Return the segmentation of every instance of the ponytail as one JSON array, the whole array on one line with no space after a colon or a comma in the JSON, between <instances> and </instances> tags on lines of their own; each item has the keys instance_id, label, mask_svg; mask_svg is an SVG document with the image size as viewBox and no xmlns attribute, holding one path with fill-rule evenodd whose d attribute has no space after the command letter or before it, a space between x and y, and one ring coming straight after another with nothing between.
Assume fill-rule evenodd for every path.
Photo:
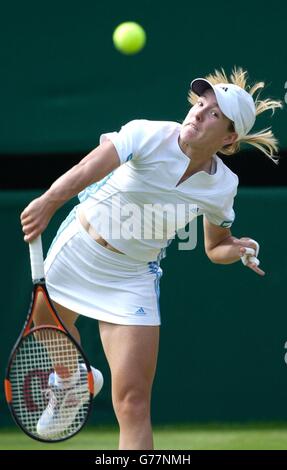
<instances>
[{"instance_id":1,"label":"ponytail","mask_svg":"<svg viewBox=\"0 0 287 470\"><path fill-rule=\"evenodd\" d=\"M274 100L269 98L261 100L259 96L261 91L265 85L264 81L256 83L251 87L247 85L248 73L241 68L234 67L229 80L223 68L219 71L215 70L214 74L210 74L205 78L213 85L220 83L232 83L246 90L253 97L256 109L256 116L266 111L271 110L273 115L276 108L282 108L282 102L278 100ZM261 151L274 162L278 164L278 158L276 154L278 151L278 140L274 135L270 127L252 134L248 134L239 138L233 143L225 146L218 151L225 155L232 155L239 151L242 144L248 144L255 147ZM194 92L190 91L188 95L188 102L193 105L198 98ZM258 92L255 98L256 91ZM231 130L234 130L233 125Z\"/></svg>"}]
</instances>

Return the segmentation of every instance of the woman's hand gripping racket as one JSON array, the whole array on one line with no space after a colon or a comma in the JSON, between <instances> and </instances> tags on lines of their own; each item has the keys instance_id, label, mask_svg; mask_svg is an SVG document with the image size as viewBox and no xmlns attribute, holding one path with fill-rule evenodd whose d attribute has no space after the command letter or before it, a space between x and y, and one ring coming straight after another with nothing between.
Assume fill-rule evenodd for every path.
<instances>
[{"instance_id":1,"label":"woman's hand gripping racket","mask_svg":"<svg viewBox=\"0 0 287 470\"><path fill-rule=\"evenodd\" d=\"M44 442L55 442L67 439L76 434L86 422L91 409L94 389L94 381L89 362L81 348L67 330L57 313L49 297L45 283L41 235L39 237L29 244L33 285L32 299L28 315L23 329L12 351L7 368L5 383L5 392L7 401L12 414L16 422L25 433L31 437ZM33 325L37 301L40 296L45 304L50 315L51 323L39 326Z\"/></svg>"}]
</instances>

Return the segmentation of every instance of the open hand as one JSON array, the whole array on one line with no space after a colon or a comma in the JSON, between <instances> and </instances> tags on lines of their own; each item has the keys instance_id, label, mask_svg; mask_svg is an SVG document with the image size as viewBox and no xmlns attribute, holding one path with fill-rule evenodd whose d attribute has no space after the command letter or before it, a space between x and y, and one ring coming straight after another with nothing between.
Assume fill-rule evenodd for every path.
<instances>
[{"instance_id":1,"label":"open hand","mask_svg":"<svg viewBox=\"0 0 287 470\"><path fill-rule=\"evenodd\" d=\"M257 257L259 252L259 244L252 239L245 237L241 237L243 238L233 240L233 244L238 245L239 251L239 256L241 257L243 264L247 267L251 269L259 275L264 277L265 273L259 266L259 261Z\"/></svg>"}]
</instances>

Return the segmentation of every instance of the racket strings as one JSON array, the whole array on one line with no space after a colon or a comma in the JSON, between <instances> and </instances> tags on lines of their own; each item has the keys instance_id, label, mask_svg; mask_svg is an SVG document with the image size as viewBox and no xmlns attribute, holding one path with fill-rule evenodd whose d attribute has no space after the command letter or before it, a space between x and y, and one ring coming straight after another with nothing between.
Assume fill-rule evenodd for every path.
<instances>
[{"instance_id":1,"label":"racket strings","mask_svg":"<svg viewBox=\"0 0 287 470\"><path fill-rule=\"evenodd\" d=\"M77 348L63 332L54 328L41 328L36 332L28 334L22 341L15 353L10 369L10 378L12 393L12 406L16 418L29 434L46 440L57 441L75 434L82 426L88 415L91 400L88 385L87 370L84 359Z\"/></svg>"},{"instance_id":2,"label":"racket strings","mask_svg":"<svg viewBox=\"0 0 287 470\"><path fill-rule=\"evenodd\" d=\"M57 340L55 340L55 332L52 330L48 330L40 330L34 333L35 337L37 341L42 343L48 352L53 364L55 370L59 376L63 379L67 379L73 375L78 369L78 352L73 343L64 335L57 335Z\"/></svg>"}]
</instances>

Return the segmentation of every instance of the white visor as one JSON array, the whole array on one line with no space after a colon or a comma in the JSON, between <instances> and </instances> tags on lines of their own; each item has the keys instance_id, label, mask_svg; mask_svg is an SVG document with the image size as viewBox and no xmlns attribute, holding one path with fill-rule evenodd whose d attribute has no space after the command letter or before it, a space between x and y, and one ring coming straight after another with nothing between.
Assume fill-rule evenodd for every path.
<instances>
[{"instance_id":1,"label":"white visor","mask_svg":"<svg viewBox=\"0 0 287 470\"><path fill-rule=\"evenodd\" d=\"M251 129L255 123L256 115L256 109L254 101L251 95L242 88L234 84L226 83L228 84L222 83L213 85L207 80L203 78L197 78L191 82L191 88L193 92L200 96L208 89L210 88L214 91L218 105L223 114L233 122L235 130L239 138L245 136Z\"/></svg>"}]
</instances>

